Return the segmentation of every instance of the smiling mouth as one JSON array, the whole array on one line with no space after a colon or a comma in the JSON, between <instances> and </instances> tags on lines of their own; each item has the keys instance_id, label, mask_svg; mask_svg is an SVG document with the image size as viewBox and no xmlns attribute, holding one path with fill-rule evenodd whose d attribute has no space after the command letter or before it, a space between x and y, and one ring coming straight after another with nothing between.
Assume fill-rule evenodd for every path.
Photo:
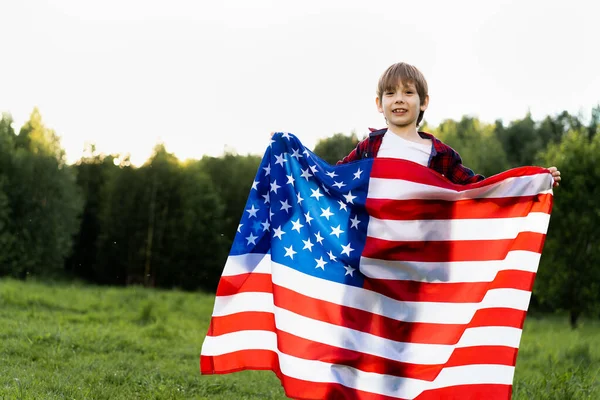
<instances>
[{"instance_id":1,"label":"smiling mouth","mask_svg":"<svg viewBox=\"0 0 600 400\"><path fill-rule=\"evenodd\" d=\"M393 114L394 113L399 113L406 112L409 110L402 108L394 108L396 109L392 109Z\"/></svg>"}]
</instances>

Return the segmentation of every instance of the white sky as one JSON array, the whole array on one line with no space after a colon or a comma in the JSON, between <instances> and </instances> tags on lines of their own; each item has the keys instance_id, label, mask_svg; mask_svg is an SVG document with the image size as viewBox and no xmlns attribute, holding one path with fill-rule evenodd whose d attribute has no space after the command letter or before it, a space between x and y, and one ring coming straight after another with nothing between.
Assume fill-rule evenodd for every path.
<instances>
[{"instance_id":1,"label":"white sky","mask_svg":"<svg viewBox=\"0 0 600 400\"><path fill-rule=\"evenodd\" d=\"M522 118L529 109L537 120L564 110L589 116L589 110L600 102L600 7L598 1L514 1L502 0L482 1L373 1L199 0L106 0L93 2L78 0L0 0L0 110L12 113L17 131L37 105L46 124L60 135L70 161L80 158L85 142L95 142L100 152L131 153L133 164L145 162L158 140L181 159L221 154L226 146L242 153L263 154L271 131L294 132L306 146L313 147L317 140L338 132L357 131L360 137L370 127L382 127L384 122L374 105L376 83L381 73L392 63L405 60L421 69L429 82L431 102L425 120L434 125L447 118L458 119L465 113L489 122Z\"/></svg>"}]
</instances>

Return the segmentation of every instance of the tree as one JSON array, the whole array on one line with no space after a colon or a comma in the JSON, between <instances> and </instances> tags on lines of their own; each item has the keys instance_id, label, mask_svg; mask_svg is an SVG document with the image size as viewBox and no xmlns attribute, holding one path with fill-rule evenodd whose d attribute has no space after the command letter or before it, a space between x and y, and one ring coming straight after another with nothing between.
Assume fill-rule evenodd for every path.
<instances>
[{"instance_id":1,"label":"tree","mask_svg":"<svg viewBox=\"0 0 600 400\"><path fill-rule=\"evenodd\" d=\"M224 235L230 246L236 233L239 221L241 218L252 184L261 161L261 157L253 155L247 155L243 156L230 153L226 153L220 157L204 157L198 162L190 164L189 168L197 174L205 173L210 179L212 183L212 187L223 206L224 219L219 233Z\"/></svg>"},{"instance_id":2,"label":"tree","mask_svg":"<svg viewBox=\"0 0 600 400\"><path fill-rule=\"evenodd\" d=\"M140 281L136 283L143 283L142 268L142 258L144 250L147 216L147 204L146 192L147 186L145 181L141 179L141 171L131 166L123 166L116 169L109 169L105 182L100 191L101 202L98 210L99 233L97 241L97 254L96 261L93 267L93 273L97 283L124 285L128 282L128 278L132 271L137 271Z\"/></svg>"},{"instance_id":3,"label":"tree","mask_svg":"<svg viewBox=\"0 0 600 400\"><path fill-rule=\"evenodd\" d=\"M531 116L528 112L524 119L512 121L507 128L497 121L496 126L495 136L499 139L506 154L510 168L520 166L533 165L537 153L545 147L541 139L536 133L536 125Z\"/></svg>"},{"instance_id":4,"label":"tree","mask_svg":"<svg viewBox=\"0 0 600 400\"><path fill-rule=\"evenodd\" d=\"M5 250L14 248L16 238L13 232L11 202L8 194L14 154L14 140L16 135L12 126L13 121L11 115L7 113L3 113L0 122L0 249L0 276L11 274L12 261L13 254Z\"/></svg>"},{"instance_id":5,"label":"tree","mask_svg":"<svg viewBox=\"0 0 600 400\"><path fill-rule=\"evenodd\" d=\"M314 153L330 164L334 164L350 153L355 148L359 141L355 133L354 132L349 135L345 135L342 133L337 133L330 137L318 141L314 149Z\"/></svg>"},{"instance_id":6,"label":"tree","mask_svg":"<svg viewBox=\"0 0 600 400\"><path fill-rule=\"evenodd\" d=\"M64 165L60 156L63 152L57 136L43 124L38 111L34 110L29 121L24 125L19 136L14 136L11 125L12 120L4 117L0 127L0 139L3 145L0 156L2 156L0 178L1 194L0 205L4 210L0 212L5 220L2 230L3 240L1 273L24 278L29 274L46 275L53 275L62 273L65 258L70 254L72 243L72 236L78 229L78 216L81 210L81 195L75 183L72 169Z\"/></svg>"},{"instance_id":7,"label":"tree","mask_svg":"<svg viewBox=\"0 0 600 400\"><path fill-rule=\"evenodd\" d=\"M98 242L100 234L100 208L105 200L103 196L106 183L111 173L119 167L114 164L115 156L109 156L97 153L94 145L89 145L85 155L73 166L76 176L76 182L83 195L84 204L78 231L74 237L73 252L65 264L66 269L77 276L92 281L96 282L95 269L98 253Z\"/></svg>"},{"instance_id":8,"label":"tree","mask_svg":"<svg viewBox=\"0 0 600 400\"><path fill-rule=\"evenodd\" d=\"M597 134L600 129L600 104L599 104L592 108L591 113L591 120L587 128L588 132L588 135L590 138Z\"/></svg>"},{"instance_id":9,"label":"tree","mask_svg":"<svg viewBox=\"0 0 600 400\"><path fill-rule=\"evenodd\" d=\"M431 131L433 133L459 153L463 161L463 164L471 169L476 173L481 174L487 177L498 173L504 171L509 168L507 157L500 142L494 133L494 126L481 123L478 119L466 116L463 116L461 120L457 122L450 120L445 120L436 128Z\"/></svg>"},{"instance_id":10,"label":"tree","mask_svg":"<svg viewBox=\"0 0 600 400\"><path fill-rule=\"evenodd\" d=\"M186 290L192 290L200 287L206 290L215 291L227 258L230 243L223 233L224 205L218 195L213 183L206 173L190 168L182 168L180 172L180 185L178 191L178 207L172 210L172 215L167 221L160 243L160 260L155 271L158 281L168 287L176 286Z\"/></svg>"},{"instance_id":11,"label":"tree","mask_svg":"<svg viewBox=\"0 0 600 400\"><path fill-rule=\"evenodd\" d=\"M16 137L15 132L12 126L13 120L11 114L7 113L2 113L2 117L0 119L0 154L4 155L8 158L7 152L11 151L14 147L14 142Z\"/></svg>"},{"instance_id":12,"label":"tree","mask_svg":"<svg viewBox=\"0 0 600 400\"><path fill-rule=\"evenodd\" d=\"M59 137L54 130L47 128L42 121L41 115L38 109L34 108L29 119L21 129L16 140L16 144L17 148L21 148L26 150L33 154L43 156L49 156L55 158L60 165L65 164L65 153L61 146Z\"/></svg>"},{"instance_id":13,"label":"tree","mask_svg":"<svg viewBox=\"0 0 600 400\"><path fill-rule=\"evenodd\" d=\"M550 145L547 150L541 153L539 159L543 165L557 165L564 179L555 191L552 217L534 291L542 305L569 311L571 326L575 328L580 315L586 312L597 314L600 309L600 235L600 184L600 165L597 158L600 153L600 135L589 137L587 128L582 127L567 133L559 143Z\"/></svg>"},{"instance_id":14,"label":"tree","mask_svg":"<svg viewBox=\"0 0 600 400\"><path fill-rule=\"evenodd\" d=\"M162 145L157 145L150 159L140 168L124 166L110 173L102 195L103 202L100 212L100 231L98 249L98 260L94 272L101 283L114 284L140 284L167 288L178 287L191 290L200 287L211 290L215 289L227 255L227 242L222 233L224 220L223 205L212 181L205 172L197 168L198 162L184 165ZM228 183L221 175L217 182ZM232 181L231 185L237 185L237 181Z\"/></svg>"}]
</instances>

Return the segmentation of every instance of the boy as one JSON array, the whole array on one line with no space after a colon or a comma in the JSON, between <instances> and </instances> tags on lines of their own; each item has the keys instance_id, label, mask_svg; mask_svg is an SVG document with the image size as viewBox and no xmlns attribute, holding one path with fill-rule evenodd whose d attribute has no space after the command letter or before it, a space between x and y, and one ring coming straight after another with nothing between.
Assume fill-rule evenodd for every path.
<instances>
[{"instance_id":1,"label":"boy","mask_svg":"<svg viewBox=\"0 0 600 400\"><path fill-rule=\"evenodd\" d=\"M457 152L427 132L418 132L417 127L421 121L429 103L428 88L427 83L422 73L414 66L404 63L397 63L387 68L378 82L376 104L379 112L383 114L388 127L380 130L372 130L367 138L360 142L352 152L336 164L342 164L365 158L384 157L404 159L412 161L428 167L438 172L455 184L467 184L477 182L484 179L483 175L476 174L471 170L463 165L461 158ZM559 186L560 174L556 167L549 168L554 180L554 185Z\"/></svg>"}]
</instances>

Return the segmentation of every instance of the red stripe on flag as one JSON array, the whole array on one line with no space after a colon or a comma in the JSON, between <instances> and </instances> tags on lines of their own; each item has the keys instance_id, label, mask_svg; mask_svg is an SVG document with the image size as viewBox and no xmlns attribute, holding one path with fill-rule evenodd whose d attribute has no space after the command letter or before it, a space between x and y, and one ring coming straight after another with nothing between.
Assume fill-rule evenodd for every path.
<instances>
[{"instance_id":1,"label":"red stripe on flag","mask_svg":"<svg viewBox=\"0 0 600 400\"><path fill-rule=\"evenodd\" d=\"M256 292L271 293L273 284L271 280L271 274L259 273L248 273L229 276L222 276L219 283L216 294L218 296L227 296L245 292Z\"/></svg>"},{"instance_id":2,"label":"red stripe on flag","mask_svg":"<svg viewBox=\"0 0 600 400\"><path fill-rule=\"evenodd\" d=\"M438 262L503 260L510 251L521 250L541 253L546 235L532 232L520 232L515 239L483 240L443 241L390 241L371 237L367 237L362 256L370 258L386 260L407 261Z\"/></svg>"},{"instance_id":3,"label":"red stripe on flag","mask_svg":"<svg viewBox=\"0 0 600 400\"><path fill-rule=\"evenodd\" d=\"M536 273L514 270L500 271L492 282L439 283L423 282L404 280L380 279L366 279L364 285L365 289L374 291L395 299L403 301L459 302L480 302L485 295L486 291L491 289L508 288L531 291ZM257 274L249 273L232 276L222 277L226 284L220 285L217 291L217 296L227 296L239 293L252 292L273 293L273 285L270 274Z\"/></svg>"},{"instance_id":4,"label":"red stripe on flag","mask_svg":"<svg viewBox=\"0 0 600 400\"><path fill-rule=\"evenodd\" d=\"M477 311L469 324L469 327L499 326L512 327L522 329L526 315L526 311L507 308L490 308L488 309L481 309Z\"/></svg>"},{"instance_id":5,"label":"red stripe on flag","mask_svg":"<svg viewBox=\"0 0 600 400\"><path fill-rule=\"evenodd\" d=\"M476 183L465 185L453 184L446 178L432 169L427 169L418 164L410 162L402 162L402 168L398 168L398 159L374 158L370 174L370 178L396 179L449 189L461 192L478 187L490 186L500 182L507 178L538 175L539 174L549 173L546 168L538 167L520 167L512 169L490 177L482 181Z\"/></svg>"},{"instance_id":6,"label":"red stripe on flag","mask_svg":"<svg viewBox=\"0 0 600 400\"><path fill-rule=\"evenodd\" d=\"M364 288L377 292L394 299L404 301L449 302L481 302L489 289L508 288L531 291L535 277L535 273L515 270L507 270L499 272L492 282L437 283L411 281L407 280L373 279L365 279Z\"/></svg>"},{"instance_id":7,"label":"red stripe on flag","mask_svg":"<svg viewBox=\"0 0 600 400\"><path fill-rule=\"evenodd\" d=\"M367 198L366 207L371 217L388 220L435 220L458 219L503 218L525 217L532 212L537 212L549 214L552 206L553 198L552 194L541 194L532 196L472 199L455 201L433 200L392 200Z\"/></svg>"},{"instance_id":8,"label":"red stripe on flag","mask_svg":"<svg viewBox=\"0 0 600 400\"><path fill-rule=\"evenodd\" d=\"M469 347L459 348L455 349L444 367L452 367L465 365L482 364L490 364L514 366L518 349L505 346L473 346Z\"/></svg>"},{"instance_id":9,"label":"red stripe on flag","mask_svg":"<svg viewBox=\"0 0 600 400\"><path fill-rule=\"evenodd\" d=\"M200 356L200 370L202 374L224 374L246 370L272 370L273 366L279 365L278 356L275 352L268 350L243 350L232 352L216 356Z\"/></svg>"},{"instance_id":10,"label":"red stripe on flag","mask_svg":"<svg viewBox=\"0 0 600 400\"><path fill-rule=\"evenodd\" d=\"M260 330L275 331L276 327L274 318L274 314L266 312L257 312L249 311L223 316L214 316L211 320L208 332L209 332L208 336L217 336L238 331L253 330Z\"/></svg>"},{"instance_id":11,"label":"red stripe on flag","mask_svg":"<svg viewBox=\"0 0 600 400\"><path fill-rule=\"evenodd\" d=\"M442 399L447 400L471 400L494 399L510 399L512 395L512 385L490 384L474 384L472 385L460 385L426 391L416 397L416 400L438 400Z\"/></svg>"}]
</instances>

